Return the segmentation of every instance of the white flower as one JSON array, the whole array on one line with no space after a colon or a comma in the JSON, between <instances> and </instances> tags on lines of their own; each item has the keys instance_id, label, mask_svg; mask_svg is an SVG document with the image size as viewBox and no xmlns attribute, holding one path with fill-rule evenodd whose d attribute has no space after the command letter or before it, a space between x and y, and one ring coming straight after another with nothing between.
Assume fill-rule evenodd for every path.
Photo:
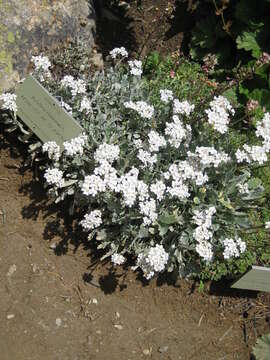
<instances>
[{"instance_id":1,"label":"white flower","mask_svg":"<svg viewBox=\"0 0 270 360\"><path fill-rule=\"evenodd\" d=\"M113 163L115 161L119 158L120 150L119 146L117 145L112 145L105 143L104 143L100 145L95 152L94 157L96 162L101 163L105 160L109 162L109 163Z\"/></svg>"},{"instance_id":2,"label":"white flower","mask_svg":"<svg viewBox=\"0 0 270 360\"><path fill-rule=\"evenodd\" d=\"M166 145L166 141L163 136L161 136L155 131L153 130L152 129L148 135L150 148L149 146L150 153L151 152L155 152L159 151L160 146L161 147L165 147Z\"/></svg>"},{"instance_id":3,"label":"white flower","mask_svg":"<svg viewBox=\"0 0 270 360\"><path fill-rule=\"evenodd\" d=\"M126 174L121 176L118 182L118 186L117 191L122 193L124 198L124 204L129 207L133 206L136 200L137 194L137 190L138 180L139 170L135 168L133 168Z\"/></svg>"},{"instance_id":4,"label":"white flower","mask_svg":"<svg viewBox=\"0 0 270 360\"><path fill-rule=\"evenodd\" d=\"M211 147L200 147L196 146L195 153L195 154L188 152L189 157L190 156L197 156L195 155L196 153L199 156L201 164L206 167L214 166L216 169L222 162L225 163L229 161L230 161L230 157L224 152L218 152L215 148Z\"/></svg>"},{"instance_id":5,"label":"white flower","mask_svg":"<svg viewBox=\"0 0 270 360\"><path fill-rule=\"evenodd\" d=\"M241 253L243 253L246 249L246 243L241 240L240 238L236 238L235 240L231 238L227 238L223 240L224 249L223 253L224 259L229 259L233 257L235 258L239 257Z\"/></svg>"},{"instance_id":6,"label":"white flower","mask_svg":"<svg viewBox=\"0 0 270 360\"><path fill-rule=\"evenodd\" d=\"M84 218L80 223L80 224L83 228L85 231L92 230L98 227L102 224L102 217L101 219L102 214L100 210L93 210L95 211L91 211L89 214L85 214Z\"/></svg>"},{"instance_id":7,"label":"white flower","mask_svg":"<svg viewBox=\"0 0 270 360\"><path fill-rule=\"evenodd\" d=\"M142 62L138 60L134 60L132 61L128 61L129 66L130 68L130 72L132 75L139 76L141 75L143 71L142 68Z\"/></svg>"},{"instance_id":8,"label":"white flower","mask_svg":"<svg viewBox=\"0 0 270 360\"><path fill-rule=\"evenodd\" d=\"M200 257L202 257L204 261L209 262L211 262L213 258L213 252L211 243L208 242L203 240L197 244L195 248L197 253L198 253Z\"/></svg>"},{"instance_id":9,"label":"white flower","mask_svg":"<svg viewBox=\"0 0 270 360\"><path fill-rule=\"evenodd\" d=\"M137 156L139 160L143 163L143 166L144 168L149 166L149 167L151 170L153 166L157 161L157 156L158 155L154 154L153 155L149 152L141 149L140 148Z\"/></svg>"},{"instance_id":10,"label":"white flower","mask_svg":"<svg viewBox=\"0 0 270 360\"><path fill-rule=\"evenodd\" d=\"M239 193L244 194L250 193L249 192L249 190L248 183L242 184L240 183L236 185L239 191Z\"/></svg>"},{"instance_id":11,"label":"white flower","mask_svg":"<svg viewBox=\"0 0 270 360\"><path fill-rule=\"evenodd\" d=\"M51 66L51 64L47 56L43 56L39 55L40 56L32 56L31 60L34 64L36 72L40 70L46 73L48 73Z\"/></svg>"},{"instance_id":12,"label":"white flower","mask_svg":"<svg viewBox=\"0 0 270 360\"><path fill-rule=\"evenodd\" d=\"M89 113L91 110L91 104L90 100L86 97L83 97L82 101L81 102L79 111L82 112L86 111L85 112L86 114L90 114Z\"/></svg>"},{"instance_id":13,"label":"white flower","mask_svg":"<svg viewBox=\"0 0 270 360\"><path fill-rule=\"evenodd\" d=\"M138 180L137 183L137 194L139 198L139 201L143 202L144 201L149 199L149 195L148 186L147 184L140 180Z\"/></svg>"},{"instance_id":14,"label":"white flower","mask_svg":"<svg viewBox=\"0 0 270 360\"><path fill-rule=\"evenodd\" d=\"M72 107L70 105L66 103L62 100L60 103L61 107L63 107L71 116L72 114Z\"/></svg>"},{"instance_id":15,"label":"white flower","mask_svg":"<svg viewBox=\"0 0 270 360\"><path fill-rule=\"evenodd\" d=\"M187 185L182 182L182 180L173 180L171 185L173 186L167 188L167 192L172 196L176 197L180 200L184 200L190 196L189 190Z\"/></svg>"},{"instance_id":16,"label":"white flower","mask_svg":"<svg viewBox=\"0 0 270 360\"><path fill-rule=\"evenodd\" d=\"M75 154L82 155L83 153L84 147L86 144L87 140L87 136L84 134L63 143L64 148L67 156L72 156L77 155Z\"/></svg>"},{"instance_id":17,"label":"white flower","mask_svg":"<svg viewBox=\"0 0 270 360\"><path fill-rule=\"evenodd\" d=\"M165 134L170 137L169 138L168 140L171 145L176 148L178 148L186 137L187 133L185 128L184 127L183 123L182 123L177 115L174 115L173 118L173 123L166 123Z\"/></svg>"},{"instance_id":18,"label":"white flower","mask_svg":"<svg viewBox=\"0 0 270 360\"><path fill-rule=\"evenodd\" d=\"M71 93L73 97L74 97L79 94L85 94L86 92L86 85L84 81L80 79L76 80L75 80L73 76L69 75L66 75L61 81L61 86L65 87L71 90Z\"/></svg>"},{"instance_id":19,"label":"white flower","mask_svg":"<svg viewBox=\"0 0 270 360\"><path fill-rule=\"evenodd\" d=\"M150 188L151 192L152 192L156 195L157 199L157 200L161 201L163 199L166 188L166 185L161 181L157 181L151 185Z\"/></svg>"},{"instance_id":20,"label":"white flower","mask_svg":"<svg viewBox=\"0 0 270 360\"><path fill-rule=\"evenodd\" d=\"M116 253L112 255L111 258L112 263L116 265L122 265L126 260L126 259L123 255Z\"/></svg>"},{"instance_id":21,"label":"white flower","mask_svg":"<svg viewBox=\"0 0 270 360\"><path fill-rule=\"evenodd\" d=\"M103 185L106 186L107 189L113 191L118 191L118 180L117 173L116 169L112 167L112 166L108 161L104 160L105 161L100 162L100 165L94 169L94 174L103 177Z\"/></svg>"},{"instance_id":22,"label":"white flower","mask_svg":"<svg viewBox=\"0 0 270 360\"><path fill-rule=\"evenodd\" d=\"M230 120L229 118L229 114L230 112L233 116L235 114L234 110L229 102L226 98L222 96L217 96L219 97L214 97L214 100L210 102L210 109L206 110L206 113L208 117L208 123L212 125L215 130L222 134L224 134L228 129L228 125Z\"/></svg>"},{"instance_id":23,"label":"white flower","mask_svg":"<svg viewBox=\"0 0 270 360\"><path fill-rule=\"evenodd\" d=\"M165 89L164 90L160 90L161 101L167 104L168 103L172 100L173 100L173 92L171 90Z\"/></svg>"},{"instance_id":24,"label":"white flower","mask_svg":"<svg viewBox=\"0 0 270 360\"><path fill-rule=\"evenodd\" d=\"M100 192L104 192L106 189L106 185L102 179L101 177L94 175L89 175L85 177L82 187L82 191L84 195L88 196L92 196L94 197Z\"/></svg>"},{"instance_id":25,"label":"white flower","mask_svg":"<svg viewBox=\"0 0 270 360\"><path fill-rule=\"evenodd\" d=\"M48 141L43 144L42 149L43 152L47 152L48 154L49 159L53 160L58 161L60 157L60 148L56 143L55 141Z\"/></svg>"},{"instance_id":26,"label":"white flower","mask_svg":"<svg viewBox=\"0 0 270 360\"><path fill-rule=\"evenodd\" d=\"M146 255L144 254L139 254L138 258L137 259L137 266L141 267L142 270L146 279L150 279L152 277L157 273L161 272L164 270L169 258L168 254L164 249L162 245L156 245L155 247L151 247L148 251Z\"/></svg>"},{"instance_id":27,"label":"white flower","mask_svg":"<svg viewBox=\"0 0 270 360\"><path fill-rule=\"evenodd\" d=\"M116 59L118 56L123 57L128 57L128 53L124 47L119 47L121 48L114 48L114 49L110 51L110 56L113 58L111 59Z\"/></svg>"},{"instance_id":28,"label":"white flower","mask_svg":"<svg viewBox=\"0 0 270 360\"><path fill-rule=\"evenodd\" d=\"M139 115L143 118L150 119L153 117L154 113L154 108L152 105L148 105L147 103L143 101L139 101L135 102L130 101L124 103L124 107L131 109L139 113Z\"/></svg>"},{"instance_id":29,"label":"white flower","mask_svg":"<svg viewBox=\"0 0 270 360\"><path fill-rule=\"evenodd\" d=\"M193 220L197 226L193 233L193 237L198 243L196 246L196 250L201 257L206 261L211 261L213 255L212 246L209 240L211 240L213 236L213 232L211 231L212 223L212 217L216 212L216 208L212 206L208 209L200 211L196 210L194 212Z\"/></svg>"},{"instance_id":30,"label":"white flower","mask_svg":"<svg viewBox=\"0 0 270 360\"><path fill-rule=\"evenodd\" d=\"M268 160L267 155L267 153L270 149L269 150L264 146L260 146L256 145L250 146L246 144L243 146L243 150L238 149L235 154L238 163L245 161L249 163L253 162L251 161L257 162L261 165Z\"/></svg>"},{"instance_id":31,"label":"white flower","mask_svg":"<svg viewBox=\"0 0 270 360\"><path fill-rule=\"evenodd\" d=\"M46 170L44 176L46 180L49 185L54 185L59 188L63 187L64 183L63 175L63 171L60 170L56 168L49 168L47 169Z\"/></svg>"},{"instance_id":32,"label":"white flower","mask_svg":"<svg viewBox=\"0 0 270 360\"><path fill-rule=\"evenodd\" d=\"M148 226L149 225L155 222L158 216L158 215L156 212L156 203L154 199L150 198L151 199L139 203L140 213L145 216L144 217L143 219L144 225Z\"/></svg>"},{"instance_id":33,"label":"white flower","mask_svg":"<svg viewBox=\"0 0 270 360\"><path fill-rule=\"evenodd\" d=\"M266 222L265 223L265 229L270 229L270 221Z\"/></svg>"},{"instance_id":34,"label":"white flower","mask_svg":"<svg viewBox=\"0 0 270 360\"><path fill-rule=\"evenodd\" d=\"M5 93L0 96L0 101L3 101L1 108L5 110L9 110L15 113L17 112L17 106L16 101L17 97L16 94L6 93Z\"/></svg>"},{"instance_id":35,"label":"white flower","mask_svg":"<svg viewBox=\"0 0 270 360\"><path fill-rule=\"evenodd\" d=\"M187 101L180 102L178 99L175 99L173 102L173 113L175 114L179 114L189 116L194 109L195 107L196 106L192 105Z\"/></svg>"},{"instance_id":36,"label":"white flower","mask_svg":"<svg viewBox=\"0 0 270 360\"><path fill-rule=\"evenodd\" d=\"M141 139L135 139L134 138L133 143L136 149L138 149L142 148L143 144Z\"/></svg>"}]
</instances>

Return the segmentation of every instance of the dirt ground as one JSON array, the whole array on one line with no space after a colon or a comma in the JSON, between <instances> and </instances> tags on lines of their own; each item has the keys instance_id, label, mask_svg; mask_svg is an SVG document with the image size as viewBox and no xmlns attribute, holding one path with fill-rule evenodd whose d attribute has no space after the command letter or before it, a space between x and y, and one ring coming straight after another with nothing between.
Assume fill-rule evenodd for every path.
<instances>
[{"instance_id":1,"label":"dirt ground","mask_svg":"<svg viewBox=\"0 0 270 360\"><path fill-rule=\"evenodd\" d=\"M115 360L134 360L147 358L157 360L212 360L249 359L250 350L255 341L256 336L269 331L269 299L263 295L251 294L244 296L236 292L226 295L226 289L213 288L203 293L198 293L198 287L191 282L181 281L172 286L166 278L146 284L130 270L113 270L110 265L93 262L93 253L78 231L70 231L69 218L64 219L63 205L50 205L40 182L33 179L33 171L23 171L21 150L11 137L8 142L2 132L0 137L0 335L1 360Z\"/></svg>"}]
</instances>

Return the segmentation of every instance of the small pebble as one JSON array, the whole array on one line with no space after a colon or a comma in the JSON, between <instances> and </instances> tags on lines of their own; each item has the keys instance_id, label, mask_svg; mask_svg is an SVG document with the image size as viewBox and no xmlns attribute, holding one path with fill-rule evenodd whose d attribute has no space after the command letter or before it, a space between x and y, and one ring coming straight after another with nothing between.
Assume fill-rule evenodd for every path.
<instances>
[{"instance_id":1,"label":"small pebble","mask_svg":"<svg viewBox=\"0 0 270 360\"><path fill-rule=\"evenodd\" d=\"M123 328L123 326L118 324L115 324L114 327L119 330L122 330Z\"/></svg>"},{"instance_id":2,"label":"small pebble","mask_svg":"<svg viewBox=\"0 0 270 360\"><path fill-rule=\"evenodd\" d=\"M59 317L58 319L57 317L56 322L57 327L60 327L62 323L62 321Z\"/></svg>"},{"instance_id":3,"label":"small pebble","mask_svg":"<svg viewBox=\"0 0 270 360\"><path fill-rule=\"evenodd\" d=\"M159 347L158 351L161 353L164 353L168 351L168 346L161 346L163 347Z\"/></svg>"},{"instance_id":4,"label":"small pebble","mask_svg":"<svg viewBox=\"0 0 270 360\"><path fill-rule=\"evenodd\" d=\"M16 316L13 314L8 314L7 317L8 320L12 319Z\"/></svg>"},{"instance_id":5,"label":"small pebble","mask_svg":"<svg viewBox=\"0 0 270 360\"><path fill-rule=\"evenodd\" d=\"M120 318L120 313L118 312L116 312L115 315L116 318Z\"/></svg>"},{"instance_id":6,"label":"small pebble","mask_svg":"<svg viewBox=\"0 0 270 360\"><path fill-rule=\"evenodd\" d=\"M52 249L56 249L57 246L56 243L52 243L49 247Z\"/></svg>"},{"instance_id":7,"label":"small pebble","mask_svg":"<svg viewBox=\"0 0 270 360\"><path fill-rule=\"evenodd\" d=\"M102 333L101 330L97 330L96 333L100 335Z\"/></svg>"},{"instance_id":8,"label":"small pebble","mask_svg":"<svg viewBox=\"0 0 270 360\"><path fill-rule=\"evenodd\" d=\"M93 298L92 301L93 304L98 304L98 300L95 298Z\"/></svg>"},{"instance_id":9,"label":"small pebble","mask_svg":"<svg viewBox=\"0 0 270 360\"><path fill-rule=\"evenodd\" d=\"M7 276L11 276L16 272L17 268L15 264L11 265L7 273Z\"/></svg>"},{"instance_id":10,"label":"small pebble","mask_svg":"<svg viewBox=\"0 0 270 360\"><path fill-rule=\"evenodd\" d=\"M143 352L143 354L147 356L150 355L151 351L148 349L144 349Z\"/></svg>"}]
</instances>

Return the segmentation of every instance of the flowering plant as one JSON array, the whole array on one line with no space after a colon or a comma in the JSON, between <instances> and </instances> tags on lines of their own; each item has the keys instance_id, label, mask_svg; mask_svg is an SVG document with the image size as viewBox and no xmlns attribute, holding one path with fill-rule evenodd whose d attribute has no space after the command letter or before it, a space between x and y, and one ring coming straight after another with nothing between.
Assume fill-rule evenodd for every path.
<instances>
[{"instance_id":1,"label":"flowering plant","mask_svg":"<svg viewBox=\"0 0 270 360\"><path fill-rule=\"evenodd\" d=\"M267 155L270 150L270 115L266 114L263 120L257 127L256 133L258 144L235 149L228 134L234 110L229 101L223 96L216 96L208 105L198 107L186 99L176 98L171 89L159 89L159 100L153 95L146 79L141 76L143 70L141 61L128 61L128 67L122 65L128 55L123 47L110 52L115 65L104 72L98 72L87 78L75 78L67 74L59 83L55 81L49 71L48 61L39 59L35 74L60 101L62 105L83 127L85 134L64 143L62 153L58 144L51 142L43 143L42 150L48 158L48 166L45 172L45 179L57 201L63 200L66 196L73 196L75 206L82 210L81 226L88 234L89 241L96 241L99 248L107 250L104 257L110 257L115 265L123 264L129 254L137 259L135 268L140 267L147 279L164 270L178 270L182 276L198 273L205 266L245 257L247 246L241 235L251 226L248 217L248 210L262 199L264 190L260 182L252 178L250 168L254 164L264 164L267 160ZM3 108L16 111L15 98L5 94ZM42 72L42 62L46 65Z\"/></svg>"}]
</instances>

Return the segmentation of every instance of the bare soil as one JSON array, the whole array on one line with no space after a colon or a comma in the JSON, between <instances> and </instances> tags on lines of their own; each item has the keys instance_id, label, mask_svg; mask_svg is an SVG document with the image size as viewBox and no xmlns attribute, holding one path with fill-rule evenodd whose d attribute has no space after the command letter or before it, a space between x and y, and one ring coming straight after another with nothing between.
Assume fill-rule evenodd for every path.
<instances>
[{"instance_id":1,"label":"bare soil","mask_svg":"<svg viewBox=\"0 0 270 360\"><path fill-rule=\"evenodd\" d=\"M95 360L128 360L134 360L148 358L159 360L188 360L249 359L251 347L255 343L256 336L269 331L268 315L270 302L268 295L249 294L230 292L224 283L219 287L212 284L207 291L200 293L195 283L184 281L171 282L167 276L148 283L143 282L138 275L127 269L114 269L108 264L102 264L94 260L97 254L90 248L80 232L73 228L71 219L66 215L65 204L53 205L47 198L41 182L33 178L34 171L23 169L23 153L13 137L8 139L2 133L0 139L0 307L0 340L1 360Z\"/></svg>"}]
</instances>

